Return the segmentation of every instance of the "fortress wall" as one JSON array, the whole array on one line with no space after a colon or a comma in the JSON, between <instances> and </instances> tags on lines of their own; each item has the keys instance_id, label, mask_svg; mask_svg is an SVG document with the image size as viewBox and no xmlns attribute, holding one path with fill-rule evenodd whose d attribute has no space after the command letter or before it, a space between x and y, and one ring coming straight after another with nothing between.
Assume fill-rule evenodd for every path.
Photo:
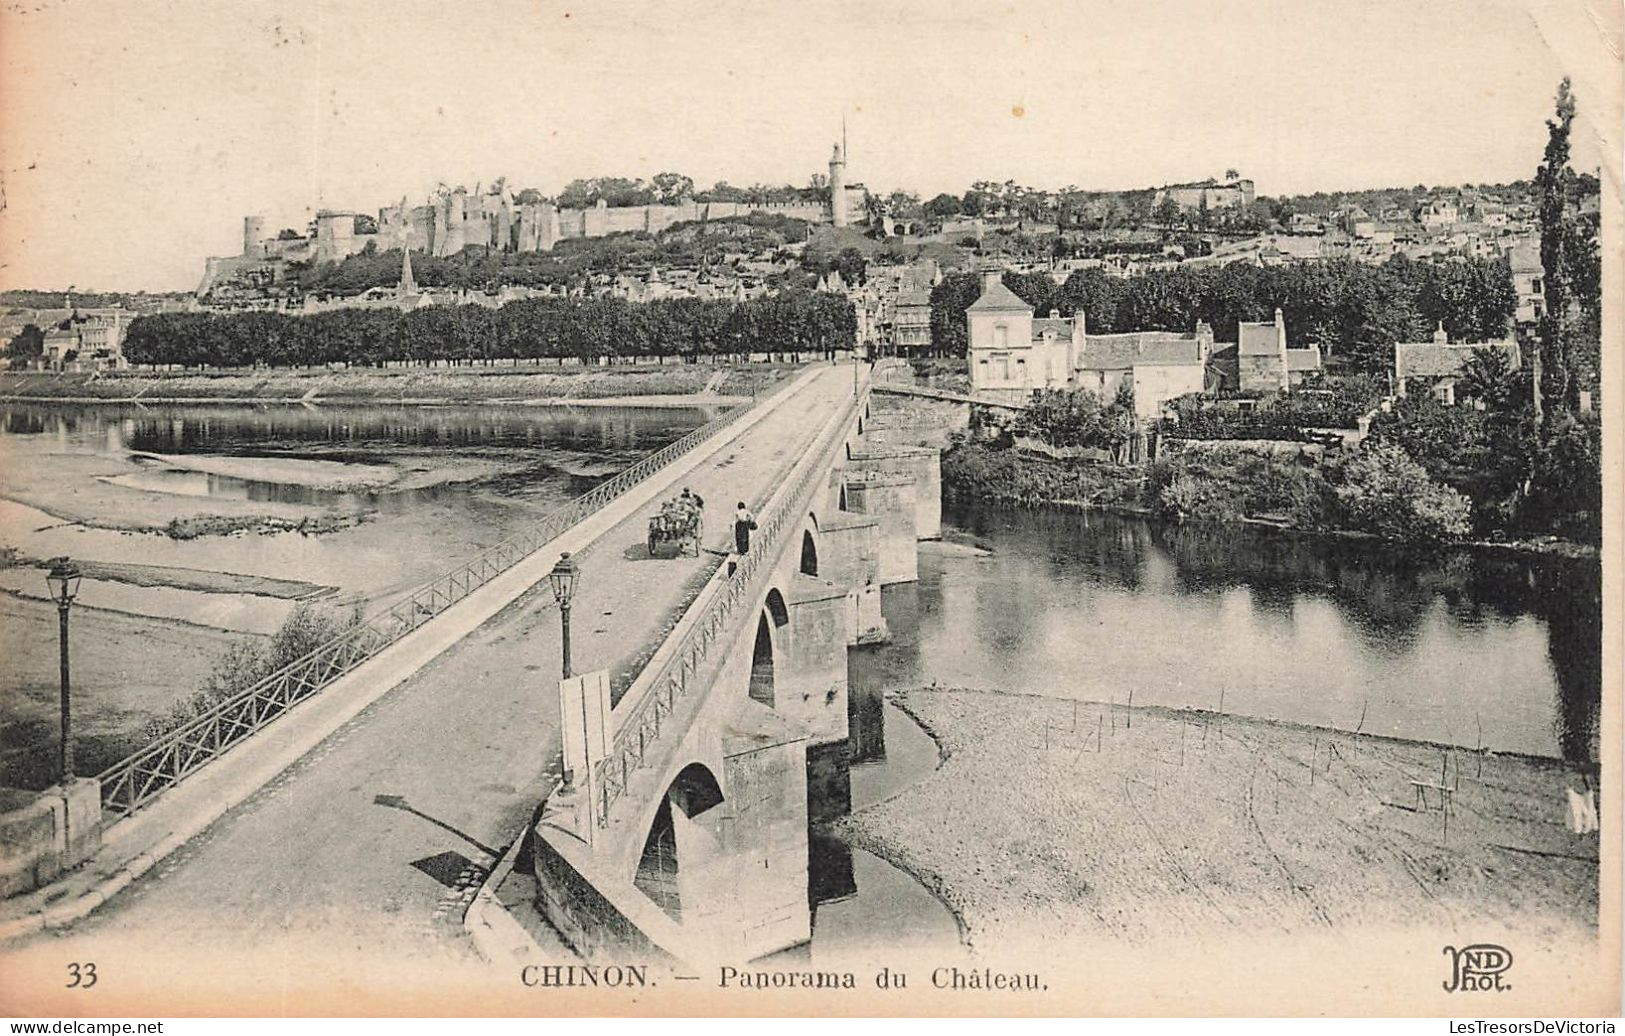
<instances>
[{"instance_id":1,"label":"fortress wall","mask_svg":"<svg viewBox=\"0 0 1625 1036\"><path fill-rule=\"evenodd\" d=\"M573 209L558 209L557 213L559 225L559 237L564 238L571 238L588 236L586 225L587 210Z\"/></svg>"},{"instance_id":2,"label":"fortress wall","mask_svg":"<svg viewBox=\"0 0 1625 1036\"><path fill-rule=\"evenodd\" d=\"M648 225L651 206L637 206L621 208L604 208L593 210L589 215L589 221L596 216L602 229L594 237L613 233L645 231Z\"/></svg>"},{"instance_id":3,"label":"fortress wall","mask_svg":"<svg viewBox=\"0 0 1625 1036\"><path fill-rule=\"evenodd\" d=\"M470 244L522 251L549 251L558 240L630 232L659 233L679 223L741 218L754 213L776 214L815 223L828 221L827 207L816 203L683 202L676 204L615 208L557 209L551 204L504 205L500 199L455 193L434 204L410 207L403 218L399 204L378 211L378 235L345 235L330 223L318 234L317 249L322 259L338 260L360 251L368 240L376 240L380 249L399 248L401 223L405 220L410 248L438 256L454 255ZM855 218L861 218L861 191L848 192ZM286 243L263 241L266 255L277 254Z\"/></svg>"}]
</instances>

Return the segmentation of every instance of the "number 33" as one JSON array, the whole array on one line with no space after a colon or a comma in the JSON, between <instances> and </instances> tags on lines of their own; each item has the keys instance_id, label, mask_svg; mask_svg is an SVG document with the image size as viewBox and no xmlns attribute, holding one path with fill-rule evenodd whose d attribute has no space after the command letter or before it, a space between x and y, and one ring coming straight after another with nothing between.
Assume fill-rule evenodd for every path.
<instances>
[{"instance_id":1,"label":"number 33","mask_svg":"<svg viewBox=\"0 0 1625 1036\"><path fill-rule=\"evenodd\" d=\"M80 988L87 989L95 985L97 981L96 966L93 962L81 963L69 963L68 968L72 981L66 984L66 988Z\"/></svg>"}]
</instances>

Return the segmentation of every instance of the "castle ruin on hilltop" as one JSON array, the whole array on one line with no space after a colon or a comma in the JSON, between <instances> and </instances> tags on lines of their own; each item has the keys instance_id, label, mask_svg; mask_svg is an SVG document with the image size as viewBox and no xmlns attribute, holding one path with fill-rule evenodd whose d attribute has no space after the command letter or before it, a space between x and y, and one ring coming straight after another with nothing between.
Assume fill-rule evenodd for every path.
<instances>
[{"instance_id":1,"label":"castle ruin on hilltop","mask_svg":"<svg viewBox=\"0 0 1625 1036\"><path fill-rule=\"evenodd\" d=\"M679 223L708 221L758 214L776 214L803 221L844 226L865 220L867 193L863 185L846 183L846 152L844 140L835 145L829 164L829 201L752 202L698 201L689 196L675 203L612 207L601 200L591 208L562 208L549 201L521 201L505 188L442 191L422 205L410 206L406 199L378 210L376 219L354 211L320 210L303 236L286 231L268 238L262 216L245 216L240 255L209 258L196 295L201 299L225 284L253 289L283 282L288 265L336 262L365 250L370 243L380 250L402 247L439 257L456 255L471 245L499 251L548 253L561 239L601 237L622 232L657 233Z\"/></svg>"}]
</instances>

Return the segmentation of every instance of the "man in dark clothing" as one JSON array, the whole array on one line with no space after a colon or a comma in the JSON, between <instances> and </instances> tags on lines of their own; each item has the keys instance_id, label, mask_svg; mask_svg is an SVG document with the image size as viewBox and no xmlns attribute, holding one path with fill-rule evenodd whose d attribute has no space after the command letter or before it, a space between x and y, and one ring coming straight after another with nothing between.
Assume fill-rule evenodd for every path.
<instances>
[{"instance_id":1,"label":"man in dark clothing","mask_svg":"<svg viewBox=\"0 0 1625 1036\"><path fill-rule=\"evenodd\" d=\"M736 552L741 555L746 555L749 551L751 531L757 528L757 524L751 512L744 502L740 501L737 505L734 521L734 529Z\"/></svg>"}]
</instances>

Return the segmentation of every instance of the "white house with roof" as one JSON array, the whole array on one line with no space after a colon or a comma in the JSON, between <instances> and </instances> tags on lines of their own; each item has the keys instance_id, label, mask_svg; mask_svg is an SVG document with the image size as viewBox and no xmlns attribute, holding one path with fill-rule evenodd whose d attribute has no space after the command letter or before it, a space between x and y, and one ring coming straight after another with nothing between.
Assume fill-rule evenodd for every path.
<instances>
[{"instance_id":1,"label":"white house with roof","mask_svg":"<svg viewBox=\"0 0 1625 1036\"><path fill-rule=\"evenodd\" d=\"M1481 350L1497 351L1505 358L1509 370L1517 370L1521 363L1520 351L1515 339L1510 336L1498 341L1467 343L1451 343L1441 323L1428 343L1396 343L1394 363L1395 389L1399 397L1406 397L1413 386L1423 388L1445 405L1454 406L1457 401L1457 388L1461 377L1471 359Z\"/></svg>"},{"instance_id":2,"label":"white house with roof","mask_svg":"<svg viewBox=\"0 0 1625 1036\"><path fill-rule=\"evenodd\" d=\"M1134 393L1136 414L1143 419L1156 419L1167 400L1205 388L1207 360L1213 346L1212 329L1200 323L1192 335L1160 330L1101 335L1087 334L1085 313L1079 311L1064 319L1053 309L1048 317L1035 318L1033 309L1003 284L999 271L984 273L982 294L967 310L970 372L973 394L1019 403L1042 389L1085 389L1109 403L1126 384Z\"/></svg>"}]
</instances>

